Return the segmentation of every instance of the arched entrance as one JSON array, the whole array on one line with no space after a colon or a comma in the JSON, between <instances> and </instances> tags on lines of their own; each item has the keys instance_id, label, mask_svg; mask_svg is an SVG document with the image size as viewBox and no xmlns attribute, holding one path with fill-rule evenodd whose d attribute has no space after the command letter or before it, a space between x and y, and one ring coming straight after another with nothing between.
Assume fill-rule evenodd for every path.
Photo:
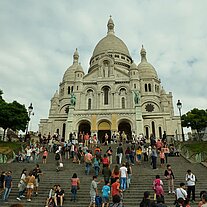
<instances>
[{"instance_id":1,"label":"arched entrance","mask_svg":"<svg viewBox=\"0 0 207 207\"><path fill-rule=\"evenodd\" d=\"M78 136L80 132L86 134L86 133L91 134L91 126L89 121L81 121L80 125L79 123L78 132Z\"/></svg>"},{"instance_id":2,"label":"arched entrance","mask_svg":"<svg viewBox=\"0 0 207 207\"><path fill-rule=\"evenodd\" d=\"M111 137L111 127L109 122L107 121L103 121L99 123L98 128L98 140L102 143L106 142L105 141L105 135L107 132L108 136L108 140L110 143Z\"/></svg>"},{"instance_id":3,"label":"arched entrance","mask_svg":"<svg viewBox=\"0 0 207 207\"><path fill-rule=\"evenodd\" d=\"M123 131L127 136L127 139L130 140L132 139L132 135L131 126L129 122L127 121L121 121L118 126L118 130L122 135Z\"/></svg>"}]
</instances>

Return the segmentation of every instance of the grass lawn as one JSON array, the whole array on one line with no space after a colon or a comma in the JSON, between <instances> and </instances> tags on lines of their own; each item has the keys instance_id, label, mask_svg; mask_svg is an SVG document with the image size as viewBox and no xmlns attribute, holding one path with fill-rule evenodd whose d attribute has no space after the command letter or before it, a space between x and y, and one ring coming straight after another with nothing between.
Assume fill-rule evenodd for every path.
<instances>
[{"instance_id":1,"label":"grass lawn","mask_svg":"<svg viewBox=\"0 0 207 207\"><path fill-rule=\"evenodd\" d=\"M192 142L187 142L182 145L185 146L188 148L189 148L189 150L196 153L205 152L207 153L207 141L190 141Z\"/></svg>"},{"instance_id":2,"label":"grass lawn","mask_svg":"<svg viewBox=\"0 0 207 207\"><path fill-rule=\"evenodd\" d=\"M21 148L22 143L18 142L2 142L1 140L0 145L0 153L2 149L3 150L5 151L7 148L8 150L11 149L9 150L16 152L14 153L18 153L18 151L22 149Z\"/></svg>"}]
</instances>

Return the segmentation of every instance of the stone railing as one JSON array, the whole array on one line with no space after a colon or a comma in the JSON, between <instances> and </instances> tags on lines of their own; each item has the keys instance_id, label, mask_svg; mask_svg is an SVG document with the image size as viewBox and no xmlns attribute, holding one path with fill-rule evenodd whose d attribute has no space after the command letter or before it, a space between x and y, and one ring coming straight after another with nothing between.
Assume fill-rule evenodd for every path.
<instances>
[{"instance_id":1,"label":"stone railing","mask_svg":"<svg viewBox=\"0 0 207 207\"><path fill-rule=\"evenodd\" d=\"M191 151L190 149L185 146L181 145L183 144L178 143L177 146L176 146L181 155L192 162L196 163L207 162L207 153L205 152L196 153Z\"/></svg>"},{"instance_id":2,"label":"stone railing","mask_svg":"<svg viewBox=\"0 0 207 207\"><path fill-rule=\"evenodd\" d=\"M15 158L15 154L10 148L6 147L1 147L0 152L0 163L6 163L10 160Z\"/></svg>"}]
</instances>

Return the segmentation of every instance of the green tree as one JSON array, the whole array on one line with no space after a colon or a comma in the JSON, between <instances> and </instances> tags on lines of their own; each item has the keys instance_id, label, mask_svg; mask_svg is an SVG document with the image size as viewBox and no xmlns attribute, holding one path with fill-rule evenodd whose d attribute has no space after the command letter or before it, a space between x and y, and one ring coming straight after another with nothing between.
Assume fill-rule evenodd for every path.
<instances>
[{"instance_id":1,"label":"green tree","mask_svg":"<svg viewBox=\"0 0 207 207\"><path fill-rule=\"evenodd\" d=\"M24 105L21 104L16 101L11 102L13 103L8 103L3 100L3 98L0 98L0 128L1 126L4 130L4 133L3 138L4 140L5 134L5 133L8 128L14 130L20 130L24 131L26 128L27 124L29 120L28 114L26 109Z\"/></svg>"},{"instance_id":2,"label":"green tree","mask_svg":"<svg viewBox=\"0 0 207 207\"><path fill-rule=\"evenodd\" d=\"M182 116L182 126L185 127L191 127L192 130L196 130L197 133L199 138L201 138L201 131L203 131L207 126L207 108L206 110L194 108L194 109L188 112Z\"/></svg>"}]
</instances>

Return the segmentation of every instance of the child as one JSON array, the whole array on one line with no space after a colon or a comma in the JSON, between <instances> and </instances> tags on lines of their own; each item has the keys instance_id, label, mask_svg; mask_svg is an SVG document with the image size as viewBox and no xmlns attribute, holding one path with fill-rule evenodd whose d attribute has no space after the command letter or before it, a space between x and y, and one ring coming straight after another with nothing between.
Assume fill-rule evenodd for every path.
<instances>
[{"instance_id":1,"label":"child","mask_svg":"<svg viewBox=\"0 0 207 207\"><path fill-rule=\"evenodd\" d=\"M106 207L110 206L109 205L109 201L110 187L109 188L110 184L109 182L106 182L102 189L102 207L104 207L106 203Z\"/></svg>"},{"instance_id":2,"label":"child","mask_svg":"<svg viewBox=\"0 0 207 207\"><path fill-rule=\"evenodd\" d=\"M164 149L162 148L160 152L160 158L161 168L163 168L164 167L165 157Z\"/></svg>"}]
</instances>

